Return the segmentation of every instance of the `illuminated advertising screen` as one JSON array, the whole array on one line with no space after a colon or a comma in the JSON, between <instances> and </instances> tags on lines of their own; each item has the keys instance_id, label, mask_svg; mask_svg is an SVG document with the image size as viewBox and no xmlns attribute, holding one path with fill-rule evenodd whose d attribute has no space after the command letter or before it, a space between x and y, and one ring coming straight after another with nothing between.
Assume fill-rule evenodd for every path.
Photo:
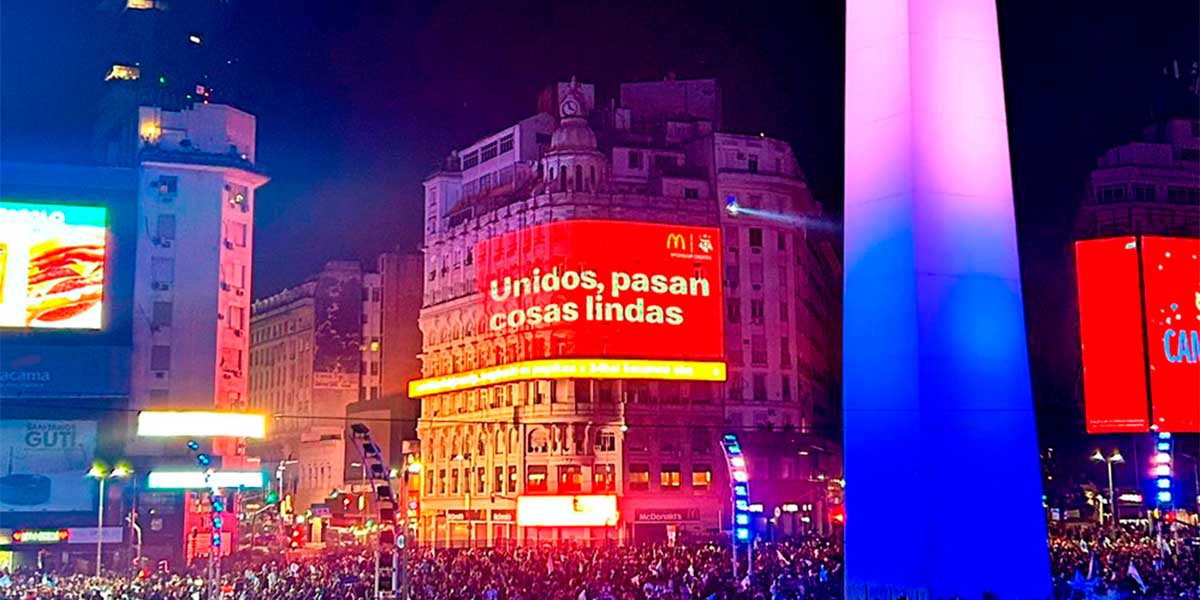
<instances>
[{"instance_id":1,"label":"illuminated advertising screen","mask_svg":"<svg viewBox=\"0 0 1200 600\"><path fill-rule=\"evenodd\" d=\"M616 525L619 519L616 495L580 495L578 496L518 496L517 501L517 524L524 527L595 527Z\"/></svg>"},{"instance_id":2,"label":"illuminated advertising screen","mask_svg":"<svg viewBox=\"0 0 1200 600\"><path fill-rule=\"evenodd\" d=\"M0 327L30 329L67 329L98 330L102 327L106 256L107 211L106 207L14 201L0 201Z\"/></svg>"},{"instance_id":3,"label":"illuminated advertising screen","mask_svg":"<svg viewBox=\"0 0 1200 600\"><path fill-rule=\"evenodd\" d=\"M725 382L722 282L720 232L718 228L620 221L576 220L537 225L478 241L471 256L476 267L477 304L469 309L468 335L481 337L480 360L470 368L408 383L411 398L501 383L537 379L645 379Z\"/></svg>"},{"instance_id":4,"label":"illuminated advertising screen","mask_svg":"<svg viewBox=\"0 0 1200 600\"><path fill-rule=\"evenodd\" d=\"M1143 238L1142 256L1151 403L1154 422L1162 432L1200 432L1200 259L1200 240L1193 238L1172 238L1147 236Z\"/></svg>"},{"instance_id":5,"label":"illuminated advertising screen","mask_svg":"<svg viewBox=\"0 0 1200 600\"><path fill-rule=\"evenodd\" d=\"M88 511L94 508L92 490L96 481L83 477L93 462L97 437L97 421L5 420L0 422L0 514L10 512Z\"/></svg>"},{"instance_id":6,"label":"illuminated advertising screen","mask_svg":"<svg viewBox=\"0 0 1200 600\"><path fill-rule=\"evenodd\" d=\"M483 304L480 324L487 335L498 337L520 332L535 332L542 344L536 344L525 358L567 357L662 358L697 360L721 360L723 356L721 271L719 230L715 228L613 221L560 221L526 228L484 240L476 244L477 281Z\"/></svg>"},{"instance_id":7,"label":"illuminated advertising screen","mask_svg":"<svg viewBox=\"0 0 1200 600\"><path fill-rule=\"evenodd\" d=\"M1149 426L1148 406L1146 401L1145 362L1138 266L1138 251L1136 238L1126 237L1081 241L1076 243L1076 269L1079 309L1086 425L1089 434L1146 431Z\"/></svg>"}]
</instances>

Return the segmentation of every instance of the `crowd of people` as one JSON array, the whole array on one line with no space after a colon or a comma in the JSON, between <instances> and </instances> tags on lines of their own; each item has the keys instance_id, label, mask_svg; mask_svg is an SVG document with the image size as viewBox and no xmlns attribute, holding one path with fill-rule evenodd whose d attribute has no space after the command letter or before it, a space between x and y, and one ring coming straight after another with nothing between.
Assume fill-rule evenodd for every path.
<instances>
[{"instance_id":1,"label":"crowd of people","mask_svg":"<svg viewBox=\"0 0 1200 600\"><path fill-rule=\"evenodd\" d=\"M1117 532L1096 529L1052 536L1050 541L1055 600L1146 598L1163 599L1200 600L1200 547L1195 545L1195 538L1151 535L1143 529L1128 528Z\"/></svg>"},{"instance_id":2,"label":"crowd of people","mask_svg":"<svg viewBox=\"0 0 1200 600\"><path fill-rule=\"evenodd\" d=\"M832 600L843 596L842 551L835 538L813 538L756 544L752 561L741 555L736 575L729 546L715 544L611 546L597 548L564 544L498 549L413 549L408 570L411 595L415 600ZM1051 540L1055 600L1141 598L1200 600L1200 549L1184 543L1129 534L1114 536L1094 534L1055 535ZM302 556L275 554L238 554L225 560L219 587L222 597L234 600L364 600L374 597L374 558L365 548L343 548ZM134 577L104 576L22 570L0 574L0 598L18 600L208 600L212 589L200 563L196 571L181 573L144 572Z\"/></svg>"}]
</instances>

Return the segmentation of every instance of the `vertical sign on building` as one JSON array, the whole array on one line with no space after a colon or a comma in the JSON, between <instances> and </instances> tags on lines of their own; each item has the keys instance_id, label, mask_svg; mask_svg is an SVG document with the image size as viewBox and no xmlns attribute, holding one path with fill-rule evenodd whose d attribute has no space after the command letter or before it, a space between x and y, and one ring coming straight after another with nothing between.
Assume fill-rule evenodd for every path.
<instances>
[{"instance_id":1,"label":"vertical sign on building","mask_svg":"<svg viewBox=\"0 0 1200 600\"><path fill-rule=\"evenodd\" d=\"M1148 431L1149 418L1146 394L1145 360L1137 240L1132 236L1081 241L1075 244L1075 251L1086 424L1088 432L1093 434Z\"/></svg>"}]
</instances>

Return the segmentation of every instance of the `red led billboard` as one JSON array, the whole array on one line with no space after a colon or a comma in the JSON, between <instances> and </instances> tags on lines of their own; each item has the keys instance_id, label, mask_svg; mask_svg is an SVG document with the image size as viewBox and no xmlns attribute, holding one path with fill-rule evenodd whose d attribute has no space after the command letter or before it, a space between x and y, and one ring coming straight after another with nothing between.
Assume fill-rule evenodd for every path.
<instances>
[{"instance_id":1,"label":"red led billboard","mask_svg":"<svg viewBox=\"0 0 1200 600\"><path fill-rule=\"evenodd\" d=\"M477 242L474 255L482 306L478 330L501 340L493 345L493 364L548 358L569 357L718 361L723 359L723 303L721 286L720 245L718 228L617 221L557 221L529 227ZM508 335L527 332L529 336Z\"/></svg>"},{"instance_id":2,"label":"red led billboard","mask_svg":"<svg viewBox=\"0 0 1200 600\"><path fill-rule=\"evenodd\" d=\"M1200 432L1200 259L1200 240L1193 238L1173 238L1148 236L1143 238L1142 255L1146 318L1146 330L1150 375L1150 394L1154 422L1162 432Z\"/></svg>"},{"instance_id":3,"label":"red led billboard","mask_svg":"<svg viewBox=\"0 0 1200 600\"><path fill-rule=\"evenodd\" d=\"M1146 397L1145 361L1138 265L1138 251L1136 238L1131 236L1077 242L1075 248L1086 423L1088 433L1138 432L1148 430L1149 418Z\"/></svg>"}]
</instances>

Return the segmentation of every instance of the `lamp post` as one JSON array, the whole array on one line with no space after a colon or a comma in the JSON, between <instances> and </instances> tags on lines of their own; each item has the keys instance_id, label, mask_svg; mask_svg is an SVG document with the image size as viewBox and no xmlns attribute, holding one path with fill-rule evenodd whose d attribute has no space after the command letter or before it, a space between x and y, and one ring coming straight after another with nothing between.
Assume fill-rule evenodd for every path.
<instances>
[{"instance_id":1,"label":"lamp post","mask_svg":"<svg viewBox=\"0 0 1200 600\"><path fill-rule=\"evenodd\" d=\"M1096 462L1103 462L1106 464L1108 480L1108 499L1111 513L1110 518L1112 526L1115 528L1118 523L1118 519L1117 506L1115 500L1113 472L1113 465L1117 463L1125 462L1119 450L1114 449L1110 455L1106 457L1098 448L1090 459Z\"/></svg>"},{"instance_id":2,"label":"lamp post","mask_svg":"<svg viewBox=\"0 0 1200 600\"><path fill-rule=\"evenodd\" d=\"M101 463L95 463L85 476L98 480L98 510L96 556L96 576L100 577L102 573L102 553L105 498L106 494L105 490L107 480L127 477L133 473L128 467L119 464L110 470Z\"/></svg>"},{"instance_id":3,"label":"lamp post","mask_svg":"<svg viewBox=\"0 0 1200 600\"><path fill-rule=\"evenodd\" d=\"M401 600L409 600L408 562L409 512L408 490L409 476L421 473L423 466L420 462L406 463L405 468L399 473L401 481L400 489L401 511L401 534L398 540L403 540L403 544L399 549L401 560L400 574L401 578L400 586Z\"/></svg>"}]
</instances>

